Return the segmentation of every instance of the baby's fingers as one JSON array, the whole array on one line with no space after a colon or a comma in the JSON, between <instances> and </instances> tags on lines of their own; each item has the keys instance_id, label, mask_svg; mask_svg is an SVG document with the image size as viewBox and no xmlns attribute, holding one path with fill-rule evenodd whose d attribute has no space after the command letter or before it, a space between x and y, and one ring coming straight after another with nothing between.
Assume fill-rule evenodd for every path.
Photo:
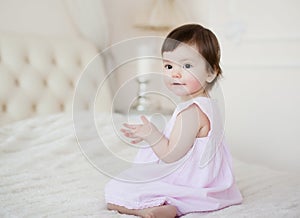
<instances>
[{"instance_id":1,"label":"baby's fingers","mask_svg":"<svg viewBox=\"0 0 300 218\"><path fill-rule=\"evenodd\" d=\"M143 141L143 139L139 138L132 140L131 143L135 144L139 143Z\"/></svg>"},{"instance_id":2,"label":"baby's fingers","mask_svg":"<svg viewBox=\"0 0 300 218\"><path fill-rule=\"evenodd\" d=\"M120 131L124 133L124 137L125 136L129 138L137 138L137 137L134 132L124 129L120 129L122 130Z\"/></svg>"},{"instance_id":3,"label":"baby's fingers","mask_svg":"<svg viewBox=\"0 0 300 218\"><path fill-rule=\"evenodd\" d=\"M127 133L132 132L130 130L126 129L122 129L124 128L120 129L120 131L124 133Z\"/></svg>"},{"instance_id":4,"label":"baby's fingers","mask_svg":"<svg viewBox=\"0 0 300 218\"><path fill-rule=\"evenodd\" d=\"M125 126L127 128L132 129L136 129L138 125L131 124L125 123L122 125Z\"/></svg>"}]
</instances>

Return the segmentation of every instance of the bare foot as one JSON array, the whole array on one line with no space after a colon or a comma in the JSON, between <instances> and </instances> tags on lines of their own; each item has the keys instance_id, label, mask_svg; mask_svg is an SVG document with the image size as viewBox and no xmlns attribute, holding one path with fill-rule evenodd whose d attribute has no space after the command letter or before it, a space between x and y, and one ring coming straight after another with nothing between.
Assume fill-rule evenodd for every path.
<instances>
[{"instance_id":1,"label":"bare foot","mask_svg":"<svg viewBox=\"0 0 300 218\"><path fill-rule=\"evenodd\" d=\"M119 213L133 215L139 216L143 218L175 218L177 214L177 209L175 206L169 205L163 205L149 208L141 209L129 209L122 206L117 205L108 203L106 207L110 210L115 210L119 212Z\"/></svg>"},{"instance_id":2,"label":"bare foot","mask_svg":"<svg viewBox=\"0 0 300 218\"><path fill-rule=\"evenodd\" d=\"M148 208L146 208L144 209L138 210L138 214L136 214L140 216L143 218L173 218L176 216L177 212L177 210L175 206L169 205L164 205L160 206Z\"/></svg>"}]
</instances>

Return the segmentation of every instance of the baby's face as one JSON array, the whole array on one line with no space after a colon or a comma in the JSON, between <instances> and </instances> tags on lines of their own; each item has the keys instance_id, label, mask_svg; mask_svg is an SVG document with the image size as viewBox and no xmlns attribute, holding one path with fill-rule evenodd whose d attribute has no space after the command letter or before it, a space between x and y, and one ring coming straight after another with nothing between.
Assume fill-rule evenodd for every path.
<instances>
[{"instance_id":1,"label":"baby's face","mask_svg":"<svg viewBox=\"0 0 300 218\"><path fill-rule=\"evenodd\" d=\"M175 94L181 97L189 97L206 96L205 92L205 88L209 79L209 73L208 73L206 60L201 56L197 50L196 46L192 46L181 44L175 50L168 52L163 53L164 79L166 86Z\"/></svg>"}]
</instances>

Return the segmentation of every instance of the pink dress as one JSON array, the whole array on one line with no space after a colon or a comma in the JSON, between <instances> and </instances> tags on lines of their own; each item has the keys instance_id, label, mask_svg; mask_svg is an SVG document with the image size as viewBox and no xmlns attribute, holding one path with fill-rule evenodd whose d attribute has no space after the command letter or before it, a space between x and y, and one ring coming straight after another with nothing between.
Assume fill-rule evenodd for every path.
<instances>
[{"instance_id":1,"label":"pink dress","mask_svg":"<svg viewBox=\"0 0 300 218\"><path fill-rule=\"evenodd\" d=\"M236 185L232 170L231 157L223 137L224 131L223 125L215 101L205 97L198 97L179 104L176 108L171 118L164 131L164 135L168 138L176 119L177 115L192 104L196 104L206 115L209 119L211 128L207 137L200 138L196 138L192 147L186 155L174 164L165 163L159 159L152 150L151 147L140 149L134 162L142 166L130 169L124 173L124 178L133 178L140 179L139 175L144 175L144 182L131 182L113 179L108 182L105 188L105 196L106 202L123 206L129 209L140 209L157 206L165 204L169 204L177 207L178 215L194 212L213 211L232 205L238 204L242 202L242 197L239 190ZM153 178L152 182L149 178Z\"/></svg>"}]
</instances>

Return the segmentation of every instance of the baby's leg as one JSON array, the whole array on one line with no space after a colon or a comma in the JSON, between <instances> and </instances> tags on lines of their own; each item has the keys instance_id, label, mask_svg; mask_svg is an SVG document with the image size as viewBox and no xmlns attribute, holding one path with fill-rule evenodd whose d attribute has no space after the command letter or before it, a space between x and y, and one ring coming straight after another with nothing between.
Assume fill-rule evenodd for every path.
<instances>
[{"instance_id":1,"label":"baby's leg","mask_svg":"<svg viewBox=\"0 0 300 218\"><path fill-rule=\"evenodd\" d=\"M107 205L107 209L111 210L115 210L119 212L119 213L131 215L139 215L138 212L140 210L129 209L125 207L109 203Z\"/></svg>"},{"instance_id":2,"label":"baby's leg","mask_svg":"<svg viewBox=\"0 0 300 218\"><path fill-rule=\"evenodd\" d=\"M106 207L110 210L116 210L121 213L130 215L134 215L139 216L143 218L172 218L176 217L177 211L176 207L171 205L163 205L155 207L148 208L142 209L128 209L122 206L112 204L108 203Z\"/></svg>"}]
</instances>

